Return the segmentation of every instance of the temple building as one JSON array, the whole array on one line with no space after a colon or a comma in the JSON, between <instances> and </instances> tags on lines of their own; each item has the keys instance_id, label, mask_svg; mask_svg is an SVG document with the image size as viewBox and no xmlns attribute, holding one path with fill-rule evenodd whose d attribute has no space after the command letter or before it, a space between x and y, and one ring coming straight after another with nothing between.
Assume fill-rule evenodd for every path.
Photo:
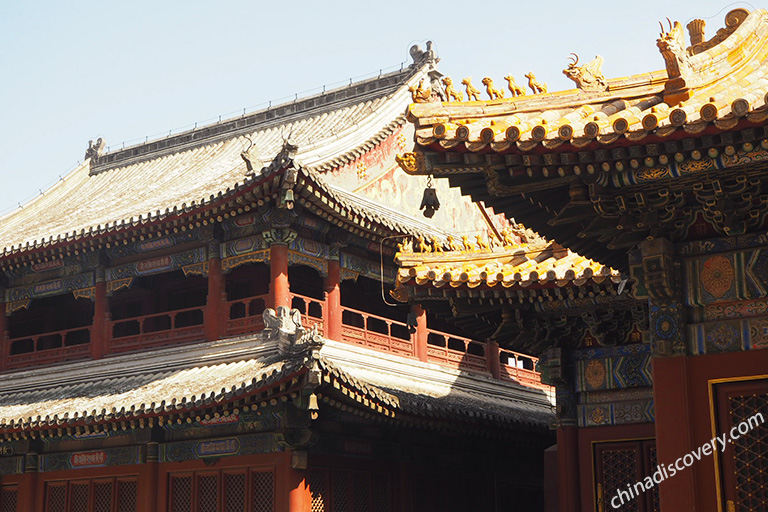
<instances>
[{"instance_id":1,"label":"temple building","mask_svg":"<svg viewBox=\"0 0 768 512\"><path fill-rule=\"evenodd\" d=\"M397 299L422 306L450 324L469 326L504 348L537 354L545 379L557 387L557 447L547 460L556 461L558 493L545 509L565 512L644 511L758 512L768 510L768 321L768 67L768 11L736 9L726 14L724 26L707 38L704 20L664 23L657 42L666 69L623 78L605 78L602 56L580 65L576 56L563 72L577 84L575 89L551 93L528 72L528 94L508 75L508 92L486 77L487 98L467 83L467 101L446 76L447 102L415 96L407 115L415 130L415 147L398 159L406 172L447 183L532 230L517 247L458 246L439 254L405 246L398 254Z\"/></svg>"},{"instance_id":2,"label":"temple building","mask_svg":"<svg viewBox=\"0 0 768 512\"><path fill-rule=\"evenodd\" d=\"M83 164L38 198L0 219L0 337L0 512L270 512L542 510L545 450L553 444L554 388L542 382L537 358L501 347L497 342L425 310L419 301L395 302L397 247L438 248L470 232L488 244L487 230L496 233L494 248L514 253L528 232L448 187L403 173L395 160L415 135L404 114L413 97L431 100L440 86L434 49L411 48L414 63L392 73L157 140L106 152L102 139L90 143Z\"/></svg>"}]
</instances>

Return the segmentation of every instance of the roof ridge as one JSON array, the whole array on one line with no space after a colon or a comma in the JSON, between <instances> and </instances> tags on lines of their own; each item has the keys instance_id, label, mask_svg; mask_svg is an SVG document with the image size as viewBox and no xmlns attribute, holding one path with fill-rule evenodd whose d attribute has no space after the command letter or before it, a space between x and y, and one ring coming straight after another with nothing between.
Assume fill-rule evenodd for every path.
<instances>
[{"instance_id":1,"label":"roof ridge","mask_svg":"<svg viewBox=\"0 0 768 512\"><path fill-rule=\"evenodd\" d=\"M116 167L135 163L150 158L156 158L168 153L214 143L245 134L260 129L268 129L316 114L340 109L345 106L366 101L372 98L383 96L400 88L414 76L427 69L428 63L413 64L396 71L326 91L303 98L268 107L245 115L215 122L163 138L150 140L103 154L91 160L91 174L101 173Z\"/></svg>"}]
</instances>

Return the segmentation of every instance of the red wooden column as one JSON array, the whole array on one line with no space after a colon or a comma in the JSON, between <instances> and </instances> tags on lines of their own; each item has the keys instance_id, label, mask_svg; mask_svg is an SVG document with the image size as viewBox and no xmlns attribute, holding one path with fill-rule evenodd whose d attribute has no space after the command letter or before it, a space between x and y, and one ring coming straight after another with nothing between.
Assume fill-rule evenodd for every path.
<instances>
[{"instance_id":1,"label":"red wooden column","mask_svg":"<svg viewBox=\"0 0 768 512\"><path fill-rule=\"evenodd\" d=\"M501 378L500 355L499 345L496 341L491 341L486 344L486 362L487 368L493 378L497 380Z\"/></svg>"},{"instance_id":2,"label":"red wooden column","mask_svg":"<svg viewBox=\"0 0 768 512\"><path fill-rule=\"evenodd\" d=\"M90 335L90 353L92 359L100 359L109 352L109 309L106 285L105 272L103 268L98 268L95 273L94 300L94 314L92 324L92 329Z\"/></svg>"},{"instance_id":3,"label":"red wooden column","mask_svg":"<svg viewBox=\"0 0 768 512\"><path fill-rule=\"evenodd\" d=\"M580 512L581 508L578 445L578 429L576 425L566 425L561 424L556 429L557 440L557 460L560 512Z\"/></svg>"},{"instance_id":4,"label":"red wooden column","mask_svg":"<svg viewBox=\"0 0 768 512\"><path fill-rule=\"evenodd\" d=\"M8 329L8 318L6 315L6 307L4 290L0 287L0 370L5 370L7 366L7 358L10 352Z\"/></svg>"},{"instance_id":5,"label":"red wooden column","mask_svg":"<svg viewBox=\"0 0 768 512\"><path fill-rule=\"evenodd\" d=\"M288 496L288 512L310 512L311 504L311 493L305 477L306 468L294 463L291 453L286 461L284 474Z\"/></svg>"},{"instance_id":6,"label":"red wooden column","mask_svg":"<svg viewBox=\"0 0 768 512\"><path fill-rule=\"evenodd\" d=\"M273 243L270 247L270 271L271 283L270 287L271 293L272 303L271 307L275 309L279 306L283 306L290 309L291 300L290 300L288 276L288 249L287 244L277 243Z\"/></svg>"},{"instance_id":7,"label":"red wooden column","mask_svg":"<svg viewBox=\"0 0 768 512\"><path fill-rule=\"evenodd\" d=\"M42 489L38 490L38 456L35 454L27 454L25 457L25 471L19 484L17 490L17 510L35 512L39 510L38 505L38 495L42 495Z\"/></svg>"},{"instance_id":8,"label":"red wooden column","mask_svg":"<svg viewBox=\"0 0 768 512\"><path fill-rule=\"evenodd\" d=\"M138 477L138 498L137 509L142 511L159 510L158 497L159 474L158 453L158 444L154 442L149 442L146 447L146 461L140 466Z\"/></svg>"},{"instance_id":9,"label":"red wooden column","mask_svg":"<svg viewBox=\"0 0 768 512\"><path fill-rule=\"evenodd\" d=\"M427 341L428 337L426 312L420 304L412 304L411 308L411 312L416 318L416 331L413 338L415 344L414 351L416 357L421 361L428 361L427 350Z\"/></svg>"},{"instance_id":10,"label":"red wooden column","mask_svg":"<svg viewBox=\"0 0 768 512\"><path fill-rule=\"evenodd\" d=\"M205 312L205 327L206 339L209 341L220 339L225 335L226 326L226 322L224 318L226 297L225 282L225 278L222 269L219 243L211 243L208 252L209 257L208 274L208 287L207 300Z\"/></svg>"},{"instance_id":11,"label":"red wooden column","mask_svg":"<svg viewBox=\"0 0 768 512\"><path fill-rule=\"evenodd\" d=\"M324 281L325 305L325 337L333 340L340 341L342 334L342 316L340 294L340 263L338 259L330 259L328 262L328 275Z\"/></svg>"},{"instance_id":12,"label":"red wooden column","mask_svg":"<svg viewBox=\"0 0 768 512\"><path fill-rule=\"evenodd\" d=\"M683 356L664 357L654 356L652 360L654 407L655 411L655 426L657 457L659 461L674 461L694 449L691 433L693 421L707 421L702 418L693 418L690 409L690 398L687 357ZM696 510L695 466L675 475L675 477L663 481L659 486L660 510Z\"/></svg>"}]
</instances>

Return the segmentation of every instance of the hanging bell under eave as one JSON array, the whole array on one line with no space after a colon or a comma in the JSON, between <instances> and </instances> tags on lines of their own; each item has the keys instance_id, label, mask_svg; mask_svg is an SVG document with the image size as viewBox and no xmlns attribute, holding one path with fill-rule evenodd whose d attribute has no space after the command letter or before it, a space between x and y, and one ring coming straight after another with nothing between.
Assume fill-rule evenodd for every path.
<instances>
[{"instance_id":1,"label":"hanging bell under eave","mask_svg":"<svg viewBox=\"0 0 768 512\"><path fill-rule=\"evenodd\" d=\"M319 409L317 397L315 393L311 393L308 398L308 405L307 409L310 411L310 415L311 419L317 419Z\"/></svg>"},{"instance_id":2,"label":"hanging bell under eave","mask_svg":"<svg viewBox=\"0 0 768 512\"><path fill-rule=\"evenodd\" d=\"M425 188L420 208L420 210L424 210L423 215L428 218L433 217L435 211L439 209L440 203L437 197L437 190L429 186Z\"/></svg>"}]
</instances>

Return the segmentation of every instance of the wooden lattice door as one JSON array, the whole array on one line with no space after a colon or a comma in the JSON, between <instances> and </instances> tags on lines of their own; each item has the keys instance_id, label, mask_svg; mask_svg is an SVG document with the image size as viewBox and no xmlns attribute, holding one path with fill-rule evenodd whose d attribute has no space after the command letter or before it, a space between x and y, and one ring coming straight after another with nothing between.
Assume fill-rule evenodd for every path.
<instances>
[{"instance_id":1,"label":"wooden lattice door","mask_svg":"<svg viewBox=\"0 0 768 512\"><path fill-rule=\"evenodd\" d=\"M275 512L275 474L270 470L250 469L243 468L217 471L205 471L170 474L168 512Z\"/></svg>"},{"instance_id":2,"label":"wooden lattice door","mask_svg":"<svg viewBox=\"0 0 768 512\"><path fill-rule=\"evenodd\" d=\"M613 511L622 512L658 512L658 487L641 493L619 494L628 492L631 487L653 473L657 465L655 439L597 443L594 447L595 466L596 472L595 493L596 511L601 512ZM617 496L624 496L623 500L617 499L612 503Z\"/></svg>"},{"instance_id":3,"label":"wooden lattice door","mask_svg":"<svg viewBox=\"0 0 768 512\"><path fill-rule=\"evenodd\" d=\"M716 383L717 436L726 435L732 442L727 443L720 460L721 505L723 512L764 512L768 506L768 435L768 378L747 381Z\"/></svg>"}]
</instances>

